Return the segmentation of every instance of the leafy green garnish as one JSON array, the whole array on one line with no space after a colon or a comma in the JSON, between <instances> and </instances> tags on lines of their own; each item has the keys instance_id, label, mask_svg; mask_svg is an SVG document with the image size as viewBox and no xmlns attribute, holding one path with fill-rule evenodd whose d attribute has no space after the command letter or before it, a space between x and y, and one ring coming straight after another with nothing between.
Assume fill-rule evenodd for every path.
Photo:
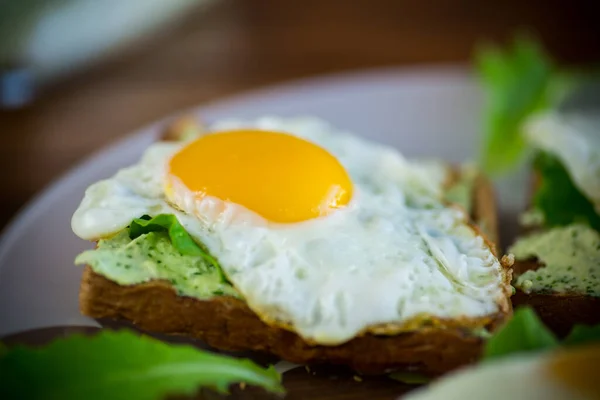
<instances>
[{"instance_id":1,"label":"leafy green garnish","mask_svg":"<svg viewBox=\"0 0 600 400\"><path fill-rule=\"evenodd\" d=\"M484 358L489 359L493 359L516 353L546 350L557 347L559 343L557 339L554 335L543 323L532 309L528 307L523 307L516 310L511 320L498 331L492 338L487 341L484 352Z\"/></svg>"},{"instance_id":2,"label":"leafy green garnish","mask_svg":"<svg viewBox=\"0 0 600 400\"><path fill-rule=\"evenodd\" d=\"M522 123L531 114L549 106L551 97L549 89L553 70L553 66L549 58L535 41L522 35L515 40L513 47L504 51L492 45L486 45L480 48L476 56L476 65L479 76L486 93L486 107L484 113L484 128L485 132L481 163L487 173L494 174L505 171L517 162L526 148L522 132Z\"/></svg>"},{"instance_id":3,"label":"leafy green garnish","mask_svg":"<svg viewBox=\"0 0 600 400\"><path fill-rule=\"evenodd\" d=\"M600 325L592 326L576 325L565 339L559 341L555 336L544 324L539 318L531 307L525 306L517 309L514 313L512 319L496 332L487 342L484 351L484 359L495 359L520 353L535 352L550 350L560 347L567 347L580 345L593 342L600 342Z\"/></svg>"},{"instance_id":4,"label":"leafy green garnish","mask_svg":"<svg viewBox=\"0 0 600 400\"><path fill-rule=\"evenodd\" d=\"M534 196L533 201L534 207L544 215L544 225L548 227L563 226L575 223L582 223L587 224L596 230L600 232L600 216L596 213L595 208L591 201L579 191L561 162L555 157L546 153L539 153L534 160L534 167L540 175L541 183Z\"/></svg>"},{"instance_id":5,"label":"leafy green garnish","mask_svg":"<svg viewBox=\"0 0 600 400\"><path fill-rule=\"evenodd\" d=\"M567 346L578 345L584 344L592 342L600 342L600 325L590 326L580 325L576 325L572 330L566 338L564 339L563 344Z\"/></svg>"},{"instance_id":6,"label":"leafy green garnish","mask_svg":"<svg viewBox=\"0 0 600 400\"><path fill-rule=\"evenodd\" d=\"M174 215L170 214L161 214L152 218L148 216L144 216L133 220L130 225L129 232L130 238L134 239L144 234L152 232L168 232L170 238L175 248L182 254L186 255L208 257L206 261L217 262L212 257L197 244L187 232Z\"/></svg>"},{"instance_id":7,"label":"leafy green garnish","mask_svg":"<svg viewBox=\"0 0 600 400\"><path fill-rule=\"evenodd\" d=\"M0 374L2 381L0 388L0 398L52 399L129 400L161 399L168 395L193 395L201 388L211 388L223 394L232 383L242 382L262 387L276 393L283 393L280 376L272 366L265 369L248 360L238 359L199 350L191 346L173 345L125 331L104 331L92 337L75 335L57 340L42 348L32 348L17 346L8 349L0 358Z\"/></svg>"},{"instance_id":8,"label":"leafy green garnish","mask_svg":"<svg viewBox=\"0 0 600 400\"><path fill-rule=\"evenodd\" d=\"M168 232L169 236L174 247L183 255L198 256L202 257L205 261L217 268L221 273L224 282L227 281L216 259L210 255L207 251L197 244L187 232L174 215L170 214L160 214L152 218L148 216L143 216L132 221L129 228L129 234L131 239L135 239L141 235L153 232Z\"/></svg>"}]
</instances>

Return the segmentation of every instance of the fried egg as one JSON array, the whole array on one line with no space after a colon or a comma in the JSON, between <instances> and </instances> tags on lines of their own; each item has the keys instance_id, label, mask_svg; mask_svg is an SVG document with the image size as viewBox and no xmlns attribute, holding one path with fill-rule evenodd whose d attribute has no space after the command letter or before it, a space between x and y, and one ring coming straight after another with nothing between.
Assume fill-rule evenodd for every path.
<instances>
[{"instance_id":1,"label":"fried egg","mask_svg":"<svg viewBox=\"0 0 600 400\"><path fill-rule=\"evenodd\" d=\"M533 399L556 400L600 400L600 381L598 371L600 364L600 345L595 344L573 349L563 350L547 354L520 355L493 362L488 362L461 370L445 377L429 386L402 397L403 400L460 400L471 399L502 400L529 400Z\"/></svg>"},{"instance_id":2,"label":"fried egg","mask_svg":"<svg viewBox=\"0 0 600 400\"><path fill-rule=\"evenodd\" d=\"M263 321L293 330L309 342L327 345L340 344L368 330L393 334L417 319L482 318L508 309L508 288L504 269L483 239L465 222L467 217L461 209L448 207L441 201L448 170L442 163L409 161L393 148L373 143L336 129L320 119L267 117L251 121L228 120L214 124L205 135L185 143L164 142L152 144L138 163L89 188L72 220L73 231L80 237L91 240L107 237L127 227L131 220L143 215L174 214L194 239L205 246L218 261L227 277L251 308Z\"/></svg>"}]
</instances>

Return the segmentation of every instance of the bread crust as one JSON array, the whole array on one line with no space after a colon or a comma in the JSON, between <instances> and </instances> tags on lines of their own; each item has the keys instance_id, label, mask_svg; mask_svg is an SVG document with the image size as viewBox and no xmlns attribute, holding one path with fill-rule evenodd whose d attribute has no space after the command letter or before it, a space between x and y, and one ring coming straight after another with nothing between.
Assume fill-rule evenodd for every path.
<instances>
[{"instance_id":1,"label":"bread crust","mask_svg":"<svg viewBox=\"0 0 600 400\"><path fill-rule=\"evenodd\" d=\"M129 321L142 330L172 335L180 335L200 339L215 348L228 351L258 351L272 354L289 361L301 364L317 364L324 363L346 365L363 374L379 374L398 369L408 369L435 376L477 360L482 350L483 338L473 333L478 329L493 330L507 318L512 310L507 293L499 301L499 312L486 318L443 321L437 324L424 326L416 330L384 335L364 333L341 345L329 346L311 344L287 328L265 324L243 301L232 297L224 296L203 300L178 295L168 282L156 281L129 286L122 286L94 272L88 265L84 271L79 296L81 313L94 318ZM483 177L478 177L473 192L474 218L479 221L486 221L487 242L497 239L497 224L495 203L492 185ZM162 140L178 140L183 132L190 129L190 120L184 119L170 125L163 136ZM504 263L505 287L509 288L511 276L509 266ZM452 173L450 179L456 179L459 175Z\"/></svg>"},{"instance_id":2,"label":"bread crust","mask_svg":"<svg viewBox=\"0 0 600 400\"><path fill-rule=\"evenodd\" d=\"M566 336L576 324L593 325L600 324L600 298L575 294L550 294L534 293L528 294L518 289L515 294L511 299L514 307L526 305L531 306L546 325L550 329L559 337L562 338Z\"/></svg>"},{"instance_id":3,"label":"bread crust","mask_svg":"<svg viewBox=\"0 0 600 400\"><path fill-rule=\"evenodd\" d=\"M475 180L473 191L473 203L472 218L484 233L487 238L489 243L493 246L496 251L502 247L499 239L499 230L497 212L497 205L496 198L493 186L486 176L479 173Z\"/></svg>"},{"instance_id":4,"label":"bread crust","mask_svg":"<svg viewBox=\"0 0 600 400\"><path fill-rule=\"evenodd\" d=\"M431 327L390 336L367 334L337 346L310 345L293 332L278 327L266 325L244 302L233 297L223 296L207 300L178 296L173 288L165 282L157 281L131 286L121 286L96 273L88 265L84 272L80 293L80 309L83 314L96 318L106 318L129 321L143 330L172 335L182 335L200 339L212 347L228 351L257 351L269 353L295 363L304 364L328 363L346 365L364 374L378 374L400 368L406 368L430 375L437 375L474 361L479 357L482 345L482 338L472 334L469 330L459 327L442 329ZM490 320L489 327L497 325L502 316L498 315L498 320Z\"/></svg>"}]
</instances>

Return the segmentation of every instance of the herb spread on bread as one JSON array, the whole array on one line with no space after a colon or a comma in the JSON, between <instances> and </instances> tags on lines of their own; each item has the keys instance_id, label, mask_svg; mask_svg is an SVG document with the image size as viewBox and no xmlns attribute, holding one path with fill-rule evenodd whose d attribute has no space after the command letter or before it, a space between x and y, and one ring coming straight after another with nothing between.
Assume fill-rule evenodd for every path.
<instances>
[{"instance_id":1,"label":"herb spread on bread","mask_svg":"<svg viewBox=\"0 0 600 400\"><path fill-rule=\"evenodd\" d=\"M204 299L219 295L239 296L238 292L228 283L222 281L218 267L210 264L200 256L182 254L173 244L167 233L163 232L151 232L131 239L128 230L124 230L113 237L99 241L96 249L83 252L74 260L78 264L88 264L98 273L122 285L131 285L156 280L164 280L170 282L180 295Z\"/></svg>"},{"instance_id":2,"label":"herb spread on bread","mask_svg":"<svg viewBox=\"0 0 600 400\"><path fill-rule=\"evenodd\" d=\"M533 292L552 293L578 293L593 296L600 296L600 234L588 226L581 224L564 226L529 235L517 241L509 250L518 259L525 260L534 258L544 266L534 270L529 270L519 276L515 285L527 293Z\"/></svg>"}]
</instances>

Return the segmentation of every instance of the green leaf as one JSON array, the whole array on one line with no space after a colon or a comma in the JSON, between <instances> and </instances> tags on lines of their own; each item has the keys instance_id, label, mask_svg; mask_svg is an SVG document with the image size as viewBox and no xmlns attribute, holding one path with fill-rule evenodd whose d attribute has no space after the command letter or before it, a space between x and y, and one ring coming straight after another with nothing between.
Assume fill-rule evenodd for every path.
<instances>
[{"instance_id":1,"label":"green leaf","mask_svg":"<svg viewBox=\"0 0 600 400\"><path fill-rule=\"evenodd\" d=\"M600 217L596 212L594 206L587 197L583 195L573 183L571 178L561 162L555 157L546 153L538 153L534 161L534 167L541 177L541 183L533 198L534 207L544 215L544 225L548 227L565 226L574 223L582 223L587 224L596 230L600 232Z\"/></svg>"},{"instance_id":2,"label":"green leaf","mask_svg":"<svg viewBox=\"0 0 600 400\"><path fill-rule=\"evenodd\" d=\"M205 261L217 268L220 274L222 282L229 283L217 260L213 257L204 249L194 241L174 215L170 214L160 214L152 218L146 215L132 221L129 228L130 239L134 239L144 234L152 232L168 232L170 238L174 248L178 250L183 255L198 256L202 257Z\"/></svg>"},{"instance_id":3,"label":"green leaf","mask_svg":"<svg viewBox=\"0 0 600 400\"><path fill-rule=\"evenodd\" d=\"M519 36L515 41L513 47L503 51L493 45L484 45L476 54L476 66L481 83L485 91L486 99L484 114L484 138L480 163L487 174L497 174L505 171L517 163L525 150L525 144L522 132L522 125L525 119L533 113L549 106L550 102L549 89L553 70L553 66L549 58L535 41L525 36Z\"/></svg>"},{"instance_id":4,"label":"green leaf","mask_svg":"<svg viewBox=\"0 0 600 400\"><path fill-rule=\"evenodd\" d=\"M545 350L557 347L560 344L554 335L543 323L537 316L531 307L523 307L516 310L511 320L505 325L487 342L484 351L484 359L495 359L516 353Z\"/></svg>"},{"instance_id":5,"label":"green leaf","mask_svg":"<svg viewBox=\"0 0 600 400\"><path fill-rule=\"evenodd\" d=\"M57 340L42 348L12 347L0 358L0 374L2 381L0 388L0 398L9 399L13 398L58 400L71 399L104 400L132 400L161 399L168 395L191 395L197 393L199 388L210 388L224 393L232 383L242 382L261 387L273 392L283 393L280 376L271 365L267 370L248 360L238 359L199 350L190 346L170 345L148 337L136 335L126 331L104 331L92 337L77 335Z\"/></svg>"},{"instance_id":6,"label":"green leaf","mask_svg":"<svg viewBox=\"0 0 600 400\"><path fill-rule=\"evenodd\" d=\"M600 342L600 325L591 326L581 325L576 325L569 334L563 341L563 345L568 346L580 345L594 342Z\"/></svg>"},{"instance_id":7,"label":"green leaf","mask_svg":"<svg viewBox=\"0 0 600 400\"><path fill-rule=\"evenodd\" d=\"M130 225L129 232L130 238L134 239L144 234L152 232L168 232L170 238L173 245L182 255L199 256L212 265L220 269L220 267L216 259L196 243L179 222L175 216L171 214L160 214L152 218L148 216L143 216L132 221Z\"/></svg>"},{"instance_id":8,"label":"green leaf","mask_svg":"<svg viewBox=\"0 0 600 400\"><path fill-rule=\"evenodd\" d=\"M182 255L201 256L207 254L191 237L185 230L174 215L170 214L161 214L152 218L145 216L133 220L130 225L129 231L131 240L145 234L152 232L168 232L174 246Z\"/></svg>"}]
</instances>

